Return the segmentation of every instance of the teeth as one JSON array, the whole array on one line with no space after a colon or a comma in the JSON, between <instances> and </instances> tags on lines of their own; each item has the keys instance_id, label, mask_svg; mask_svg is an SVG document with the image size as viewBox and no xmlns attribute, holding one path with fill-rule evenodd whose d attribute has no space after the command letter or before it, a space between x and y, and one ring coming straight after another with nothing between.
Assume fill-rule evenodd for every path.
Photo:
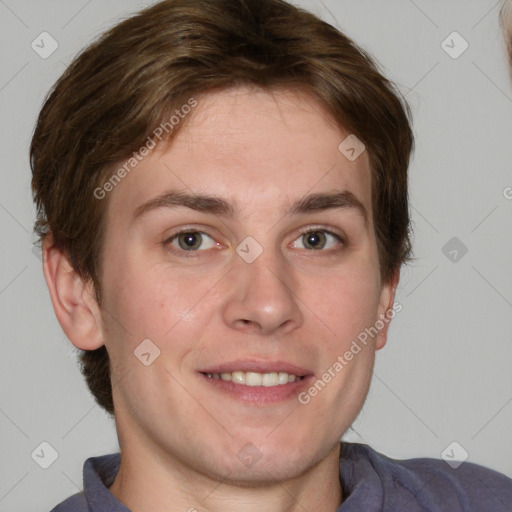
<instances>
[{"instance_id":1,"label":"teeth","mask_svg":"<svg viewBox=\"0 0 512 512\"><path fill-rule=\"evenodd\" d=\"M251 372L236 371L231 373L206 373L205 375L209 378L226 381L231 381L235 383L250 386L261 386L268 387L282 385L299 380L302 378L295 375L284 372L261 373Z\"/></svg>"},{"instance_id":2,"label":"teeth","mask_svg":"<svg viewBox=\"0 0 512 512\"><path fill-rule=\"evenodd\" d=\"M251 372L246 372L245 381L245 385L250 386L261 386L262 384L263 378L262 374Z\"/></svg>"},{"instance_id":3,"label":"teeth","mask_svg":"<svg viewBox=\"0 0 512 512\"><path fill-rule=\"evenodd\" d=\"M232 381L236 383L243 384L245 384L245 372L232 372L231 377L232 375Z\"/></svg>"},{"instance_id":4,"label":"teeth","mask_svg":"<svg viewBox=\"0 0 512 512\"><path fill-rule=\"evenodd\" d=\"M284 384L288 383L288 379L289 375L287 373L281 372L278 374L279 384Z\"/></svg>"},{"instance_id":5,"label":"teeth","mask_svg":"<svg viewBox=\"0 0 512 512\"><path fill-rule=\"evenodd\" d=\"M262 385L266 387L275 386L279 384L279 379L277 373L270 373L266 374L263 374L261 378L262 381Z\"/></svg>"}]
</instances>

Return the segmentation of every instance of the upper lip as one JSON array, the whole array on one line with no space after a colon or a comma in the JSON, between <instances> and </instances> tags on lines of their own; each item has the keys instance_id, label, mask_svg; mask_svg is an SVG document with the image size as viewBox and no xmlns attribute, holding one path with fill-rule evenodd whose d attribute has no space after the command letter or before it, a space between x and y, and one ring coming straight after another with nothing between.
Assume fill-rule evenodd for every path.
<instances>
[{"instance_id":1,"label":"upper lip","mask_svg":"<svg viewBox=\"0 0 512 512\"><path fill-rule=\"evenodd\" d=\"M253 372L265 374L266 373L277 373L282 372L301 377L311 375L311 371L289 363L281 361L268 361L246 360L236 360L208 367L207 369L198 370L202 373L231 373L237 371Z\"/></svg>"}]
</instances>

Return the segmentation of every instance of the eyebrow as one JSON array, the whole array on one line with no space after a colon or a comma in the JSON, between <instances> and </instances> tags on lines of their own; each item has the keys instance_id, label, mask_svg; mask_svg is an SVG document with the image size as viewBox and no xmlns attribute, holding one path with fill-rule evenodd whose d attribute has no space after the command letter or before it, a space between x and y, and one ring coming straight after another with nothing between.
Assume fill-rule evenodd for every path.
<instances>
[{"instance_id":1,"label":"eyebrow","mask_svg":"<svg viewBox=\"0 0 512 512\"><path fill-rule=\"evenodd\" d=\"M169 191L155 197L136 208L133 215L133 222L138 220L149 212L163 208L174 208L185 207L199 212L231 218L235 218L240 210L238 203L229 201L214 195L193 194L177 191ZM288 205L284 213L287 216L310 213L334 209L353 209L363 218L366 228L368 224L368 212L360 200L350 190L330 193L314 193L306 196Z\"/></svg>"}]
</instances>

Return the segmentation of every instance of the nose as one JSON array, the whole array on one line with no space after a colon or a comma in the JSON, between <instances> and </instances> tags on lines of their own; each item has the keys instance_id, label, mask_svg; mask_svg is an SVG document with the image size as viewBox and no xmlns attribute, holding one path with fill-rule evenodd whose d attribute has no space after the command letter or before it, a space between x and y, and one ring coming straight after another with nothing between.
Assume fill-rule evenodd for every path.
<instances>
[{"instance_id":1,"label":"nose","mask_svg":"<svg viewBox=\"0 0 512 512\"><path fill-rule=\"evenodd\" d=\"M282 334L292 331L303 324L303 315L299 306L299 299L294 290L296 286L289 264L279 259L278 255L271 256L265 252L252 263L247 263L240 258L235 262L235 267L229 274L229 290L223 312L224 320L231 328L242 331L263 334L270 334L278 331Z\"/></svg>"}]
</instances>

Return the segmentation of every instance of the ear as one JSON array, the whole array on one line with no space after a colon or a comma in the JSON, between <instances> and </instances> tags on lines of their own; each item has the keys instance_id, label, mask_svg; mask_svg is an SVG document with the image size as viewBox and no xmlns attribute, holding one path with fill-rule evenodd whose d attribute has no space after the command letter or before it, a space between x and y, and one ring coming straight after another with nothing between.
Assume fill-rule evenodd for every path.
<instances>
[{"instance_id":1,"label":"ear","mask_svg":"<svg viewBox=\"0 0 512 512\"><path fill-rule=\"evenodd\" d=\"M70 341L78 348L84 350L95 350L103 345L103 338L100 309L94 297L93 287L91 282L84 283L71 264L68 255L55 245L53 238L50 234L45 237L42 248L43 264L43 270L56 316L63 330Z\"/></svg>"},{"instance_id":2,"label":"ear","mask_svg":"<svg viewBox=\"0 0 512 512\"><path fill-rule=\"evenodd\" d=\"M376 341L376 350L379 350L385 346L387 339L388 331L391 320L395 315L394 300L396 289L399 279L399 269L396 269L393 274L390 280L382 285L378 310L378 321L380 320L379 324L384 323L383 327L379 329Z\"/></svg>"}]
</instances>

